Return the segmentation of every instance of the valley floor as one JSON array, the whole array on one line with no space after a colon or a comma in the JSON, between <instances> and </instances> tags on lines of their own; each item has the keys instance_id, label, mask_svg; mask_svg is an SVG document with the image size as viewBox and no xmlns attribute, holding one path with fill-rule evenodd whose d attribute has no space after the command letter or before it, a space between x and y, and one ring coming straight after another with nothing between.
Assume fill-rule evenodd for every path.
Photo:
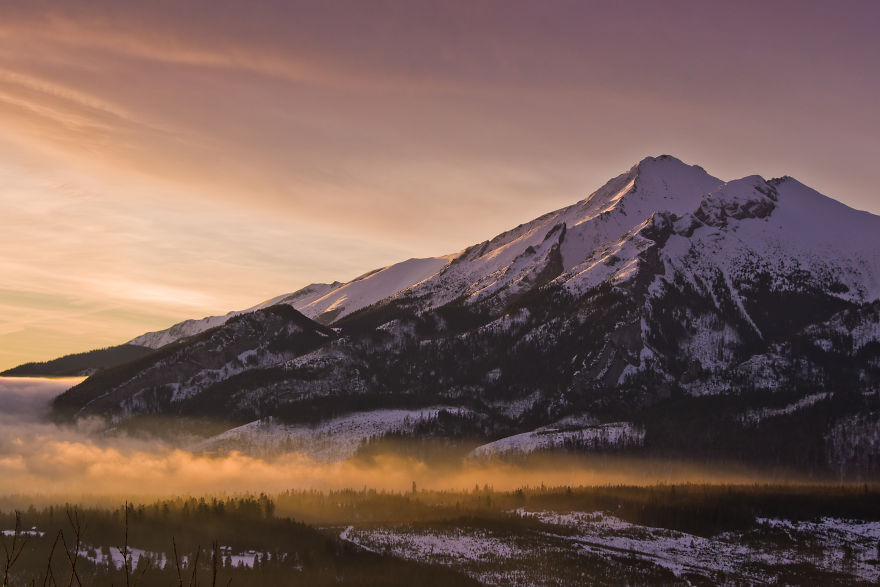
<instances>
[{"instance_id":1,"label":"valley floor","mask_svg":"<svg viewBox=\"0 0 880 587\"><path fill-rule=\"evenodd\" d=\"M6 584L121 585L130 579L144 586L176 584L289 585L349 584L354 585L562 585L873 584L880 582L880 487L873 485L682 485L529 488L499 492L484 484L467 491L417 490L396 493L370 489L329 491L293 490L270 496L176 498L114 508L109 499L83 498L77 507L55 498L0 497L0 538L5 552L20 553Z\"/></svg>"}]
</instances>

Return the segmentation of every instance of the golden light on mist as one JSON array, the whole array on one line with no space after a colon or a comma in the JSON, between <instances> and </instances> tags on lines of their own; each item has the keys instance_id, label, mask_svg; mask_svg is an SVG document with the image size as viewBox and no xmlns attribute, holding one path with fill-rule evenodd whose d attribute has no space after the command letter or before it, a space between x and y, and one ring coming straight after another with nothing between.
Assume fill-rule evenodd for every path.
<instances>
[{"instance_id":1,"label":"golden light on mist","mask_svg":"<svg viewBox=\"0 0 880 587\"><path fill-rule=\"evenodd\" d=\"M88 440L67 440L40 433L24 442L20 437L7 443L5 456L0 457L0 495L13 493L165 496L252 492L277 492L289 489L327 490L364 487L388 491L406 491L414 481L420 488L436 490L467 490L477 485L506 491L528 486L584 486L614 484L647 485L658 483L747 483L767 478L753 472L728 470L676 462L621 458L588 460L562 457L534 457L523 463L496 461L486 462L466 461L455 464L431 465L421 460L390 454L378 455L367 460L353 459L337 462L320 462L300 453L290 453L270 458L261 458L236 452L220 455L197 454L183 450L161 447L149 448L141 441L124 442L119 446L100 446Z\"/></svg>"},{"instance_id":2,"label":"golden light on mist","mask_svg":"<svg viewBox=\"0 0 880 587\"><path fill-rule=\"evenodd\" d=\"M786 471L771 474L742 466L696 464L691 462L617 455L539 454L520 459L473 459L449 452L426 460L410 457L405 443L374 454L373 450L342 460L328 462L297 451L266 456L241 452L203 452L179 448L199 439L173 443L155 437L129 436L119 431L108 433L107 423L97 418L80 419L75 425L59 425L47 421L49 400L84 378L0 378L0 401L5 409L0 415L0 495L22 494L160 497L187 494L275 493L290 489L370 489L401 492L409 490L414 481L420 488L438 490L467 490L488 485L500 492L530 486L648 485L658 483L749 483L761 481L806 481L801 476Z\"/></svg>"}]
</instances>

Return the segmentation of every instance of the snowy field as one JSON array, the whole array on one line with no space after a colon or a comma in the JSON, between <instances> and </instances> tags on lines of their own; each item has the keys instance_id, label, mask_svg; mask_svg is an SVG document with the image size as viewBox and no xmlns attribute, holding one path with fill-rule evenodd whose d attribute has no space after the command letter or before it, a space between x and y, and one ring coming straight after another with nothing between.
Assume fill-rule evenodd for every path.
<instances>
[{"instance_id":1,"label":"snowy field","mask_svg":"<svg viewBox=\"0 0 880 587\"><path fill-rule=\"evenodd\" d=\"M450 526L414 524L358 528L350 526L341 531L340 538L374 552L391 553L402 558L452 566L489 585L558 585L580 580L591 581L608 572L625 582L765 584L811 579L824 584L861 582L875 584L880 580L878 557L880 522L862 522L828 518L805 522L759 518L756 528L745 532L727 532L710 537L628 523L606 512L562 512L517 510L509 512L509 522L483 526L464 522Z\"/></svg>"},{"instance_id":2,"label":"snowy field","mask_svg":"<svg viewBox=\"0 0 880 587\"><path fill-rule=\"evenodd\" d=\"M79 556L96 564L119 569L123 568L126 558L123 554L122 548L115 547L84 547L80 549ZM235 552L231 547L219 546L218 550L220 566L243 567L253 568L257 558L265 558L268 554L251 550L244 552ZM151 567L163 569L168 565L176 565L170 554L162 552L152 552L133 547L128 547L128 555L129 569L136 569L143 558L149 558ZM181 568L186 568L189 562L187 555L180 558Z\"/></svg>"}]
</instances>

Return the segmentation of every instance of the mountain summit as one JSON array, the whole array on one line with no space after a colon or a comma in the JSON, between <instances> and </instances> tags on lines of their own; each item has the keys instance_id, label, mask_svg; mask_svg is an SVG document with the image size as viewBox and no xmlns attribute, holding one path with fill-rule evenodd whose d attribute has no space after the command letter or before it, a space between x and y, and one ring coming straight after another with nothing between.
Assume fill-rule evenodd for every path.
<instances>
[{"instance_id":1,"label":"mountain summit","mask_svg":"<svg viewBox=\"0 0 880 587\"><path fill-rule=\"evenodd\" d=\"M748 460L771 466L794 466L826 473L862 475L880 470L880 217L849 208L788 177L767 180L757 175L727 182L667 155L646 158L586 198L451 255L411 260L370 272L348 283L315 284L240 312L183 323L130 341L156 352L95 375L57 399L54 408L59 419L99 414L115 425L137 426L160 415L211 420L221 433L198 446L296 447L309 453L316 437L347 438L342 455L359 449L361 441L389 434L440 437L450 442L482 442L473 457L562 447L574 450L623 450L697 458Z\"/></svg>"}]
</instances>

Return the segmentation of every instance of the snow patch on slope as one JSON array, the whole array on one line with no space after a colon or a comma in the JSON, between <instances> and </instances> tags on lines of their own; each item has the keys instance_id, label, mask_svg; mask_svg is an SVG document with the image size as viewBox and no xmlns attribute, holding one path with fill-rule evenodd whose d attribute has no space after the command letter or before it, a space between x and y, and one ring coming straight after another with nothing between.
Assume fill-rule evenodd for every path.
<instances>
[{"instance_id":1,"label":"snow patch on slope","mask_svg":"<svg viewBox=\"0 0 880 587\"><path fill-rule=\"evenodd\" d=\"M619 448L642 445L645 431L629 422L622 422L582 426L562 420L553 425L539 428L532 431L511 436L477 447L469 455L472 459L514 454L527 454L532 452L569 446L581 449L596 449Z\"/></svg>"},{"instance_id":2,"label":"snow patch on slope","mask_svg":"<svg viewBox=\"0 0 880 587\"><path fill-rule=\"evenodd\" d=\"M144 334L127 343L156 349L224 324L231 318L280 304L290 305L308 317L316 320L326 313L329 318L325 322L330 322L403 291L433 275L449 263L452 255L419 259L412 259L367 273L347 283L313 284L295 292L277 296L245 310L231 312L222 316L212 316L196 320L187 320L164 330Z\"/></svg>"},{"instance_id":3,"label":"snow patch on slope","mask_svg":"<svg viewBox=\"0 0 880 587\"><path fill-rule=\"evenodd\" d=\"M336 462L352 457L364 442L392 432L409 432L420 422L434 419L442 410L458 414L469 411L463 408L444 406L435 406L421 409L390 409L356 413L330 419L312 426L284 424L270 417L255 421L230 430L201 442L192 449L199 451L216 451L239 450L264 455L292 452L302 453L320 462Z\"/></svg>"},{"instance_id":4,"label":"snow patch on slope","mask_svg":"<svg viewBox=\"0 0 880 587\"><path fill-rule=\"evenodd\" d=\"M792 403L780 408L763 408L755 410L749 410L740 418L744 424L753 426L759 423L763 420L777 416L788 415L816 404L828 398L832 394L828 393L818 393L808 395Z\"/></svg>"}]
</instances>

